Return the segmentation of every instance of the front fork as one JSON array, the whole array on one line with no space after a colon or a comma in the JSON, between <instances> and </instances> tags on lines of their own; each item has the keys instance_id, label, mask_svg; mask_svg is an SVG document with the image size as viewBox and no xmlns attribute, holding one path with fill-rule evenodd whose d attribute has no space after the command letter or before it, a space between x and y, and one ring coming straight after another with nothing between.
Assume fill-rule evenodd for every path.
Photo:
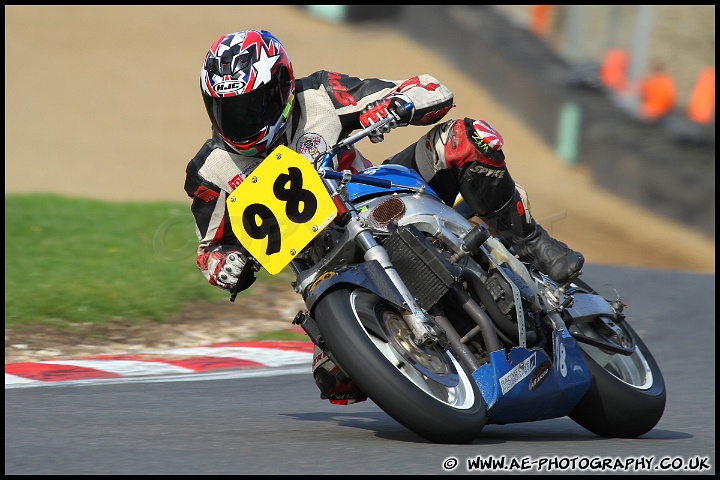
<instances>
[{"instance_id":1,"label":"front fork","mask_svg":"<svg viewBox=\"0 0 720 480\"><path fill-rule=\"evenodd\" d=\"M375 260L381 265L384 271L404 301L406 310L410 312L402 316L404 320L413 333L415 343L420 347L436 345L440 339L441 332L434 326L434 322L418 304L393 265L387 252L383 246L379 245L362 219L355 210L350 210L350 220L346 226L350 231L360 249L364 252L364 260L369 261Z\"/></svg>"},{"instance_id":2,"label":"front fork","mask_svg":"<svg viewBox=\"0 0 720 480\"><path fill-rule=\"evenodd\" d=\"M413 341L420 347L435 345L441 340L441 333L432 320L418 304L393 265L387 252L383 246L377 243L370 230L359 215L353 205L345 200L346 189L345 184L350 181L351 176L345 175L339 185L335 180L326 177L322 178L338 209L349 235L364 254L364 261L377 261L404 301L404 307L409 313L402 316L413 335Z\"/></svg>"}]
</instances>

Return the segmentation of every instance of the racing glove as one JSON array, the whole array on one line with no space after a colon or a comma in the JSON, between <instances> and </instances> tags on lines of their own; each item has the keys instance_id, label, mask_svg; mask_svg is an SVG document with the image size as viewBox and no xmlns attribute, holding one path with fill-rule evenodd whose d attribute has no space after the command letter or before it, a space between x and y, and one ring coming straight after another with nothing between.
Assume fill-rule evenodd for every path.
<instances>
[{"instance_id":1,"label":"racing glove","mask_svg":"<svg viewBox=\"0 0 720 480\"><path fill-rule=\"evenodd\" d=\"M240 251L223 248L207 251L198 258L198 266L203 270L202 260L206 262L209 283L224 289L230 290L236 285L246 263L246 259ZM256 279L254 275L248 275L237 291L241 291L249 288ZM201 260L203 256L207 256Z\"/></svg>"},{"instance_id":2,"label":"racing glove","mask_svg":"<svg viewBox=\"0 0 720 480\"><path fill-rule=\"evenodd\" d=\"M372 143L378 143L384 140L384 134L390 132L390 130L399 126L405 126L409 124L414 114L414 107L409 110L405 110L404 106L411 102L407 95L400 93L394 93L384 98L368 103L361 113L359 119L363 128L367 128L385 118L389 115L393 116L393 121L381 127L370 132L368 136Z\"/></svg>"}]
</instances>

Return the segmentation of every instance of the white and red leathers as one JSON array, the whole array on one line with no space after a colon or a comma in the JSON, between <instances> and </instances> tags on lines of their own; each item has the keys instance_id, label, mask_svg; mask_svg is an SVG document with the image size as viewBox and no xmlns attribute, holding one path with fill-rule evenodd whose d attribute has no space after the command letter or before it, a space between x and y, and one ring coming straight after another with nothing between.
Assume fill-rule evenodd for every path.
<instances>
[{"instance_id":1,"label":"white and red leathers","mask_svg":"<svg viewBox=\"0 0 720 480\"><path fill-rule=\"evenodd\" d=\"M451 206L459 191L475 212L482 216L499 210L514 194L515 184L506 167L502 150L503 138L486 121L465 118L437 124L453 106L453 93L431 75L423 74L405 80L393 81L374 78L365 79L327 71L319 71L309 76L297 79L294 106L283 137L283 143L311 160L318 154L361 127L360 115L367 105L394 93L402 93L416 106L409 125L422 126L436 125L422 135L419 140L384 162L405 165L419 172L435 191ZM226 145L216 131L212 136L186 166L185 192L194 200L191 207L196 223L196 232L199 240L197 265L210 283L221 286L212 275L207 263L220 251L243 250L232 231L226 208L226 198L265 158L239 155ZM340 156L336 169L357 172L372 165L355 147Z\"/></svg>"}]
</instances>

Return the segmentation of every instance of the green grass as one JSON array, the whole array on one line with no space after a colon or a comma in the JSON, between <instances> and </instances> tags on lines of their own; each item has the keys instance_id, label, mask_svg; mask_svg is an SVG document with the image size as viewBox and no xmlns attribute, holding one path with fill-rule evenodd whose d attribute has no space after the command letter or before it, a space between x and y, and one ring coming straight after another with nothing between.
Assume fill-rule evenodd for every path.
<instances>
[{"instance_id":1,"label":"green grass","mask_svg":"<svg viewBox=\"0 0 720 480\"><path fill-rule=\"evenodd\" d=\"M268 340L279 341L310 341L308 336L304 332L300 333L292 330L278 330L276 331L272 331L260 332L254 335L251 339L258 341Z\"/></svg>"},{"instance_id":2,"label":"green grass","mask_svg":"<svg viewBox=\"0 0 720 480\"><path fill-rule=\"evenodd\" d=\"M119 203L50 195L24 194L5 196L5 326L43 324L67 327L75 323L103 324L109 321L118 321L133 324L144 321L161 321L178 312L187 304L198 301L228 302L228 293L207 283L195 264L197 241L194 222L188 204L164 202L146 203ZM261 270L258 281L282 281L277 277L270 277Z\"/></svg>"}]
</instances>

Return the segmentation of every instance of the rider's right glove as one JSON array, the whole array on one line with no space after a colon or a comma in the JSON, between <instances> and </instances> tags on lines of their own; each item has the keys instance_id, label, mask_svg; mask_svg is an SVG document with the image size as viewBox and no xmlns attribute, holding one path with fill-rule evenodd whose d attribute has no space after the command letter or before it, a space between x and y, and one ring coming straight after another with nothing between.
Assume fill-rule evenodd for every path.
<instances>
[{"instance_id":1,"label":"rider's right glove","mask_svg":"<svg viewBox=\"0 0 720 480\"><path fill-rule=\"evenodd\" d=\"M411 102L407 95L400 93L394 93L384 98L370 103L361 111L359 119L363 128L366 128L376 123L390 115L393 117L393 121L379 128L372 131L368 136L372 143L378 143L384 140L384 134L390 132L390 130L399 126L405 126L409 124L414 114L414 107L408 110L403 107Z\"/></svg>"},{"instance_id":2,"label":"rider's right glove","mask_svg":"<svg viewBox=\"0 0 720 480\"><path fill-rule=\"evenodd\" d=\"M241 252L236 250L217 249L217 250L207 252L207 270L209 274L209 283L227 290L231 290L237 283L246 261ZM246 290L255 280L255 275L248 275L238 291Z\"/></svg>"}]
</instances>

